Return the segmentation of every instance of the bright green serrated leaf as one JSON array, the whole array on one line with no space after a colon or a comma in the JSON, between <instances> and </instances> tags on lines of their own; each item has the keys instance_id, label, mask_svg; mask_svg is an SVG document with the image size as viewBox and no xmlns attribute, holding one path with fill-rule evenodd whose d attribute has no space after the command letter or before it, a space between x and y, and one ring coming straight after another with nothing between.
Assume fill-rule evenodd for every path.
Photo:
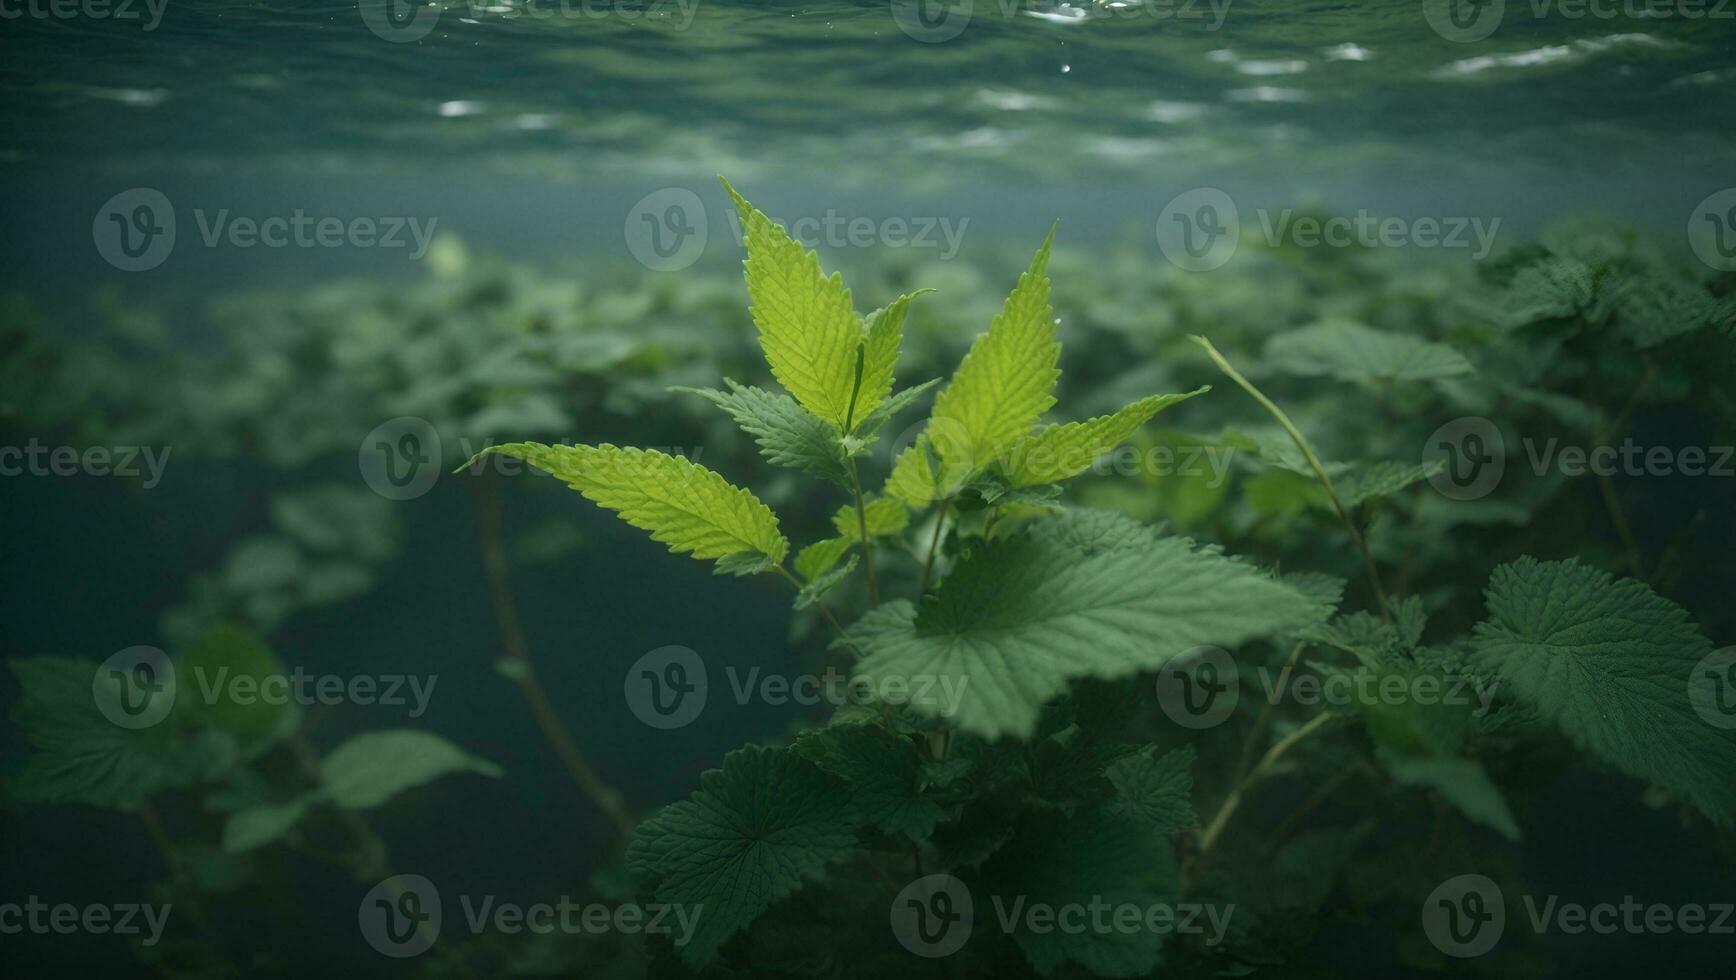
<instances>
[{"instance_id":1,"label":"bright green serrated leaf","mask_svg":"<svg viewBox=\"0 0 1736 980\"><path fill-rule=\"evenodd\" d=\"M833 588L843 581L856 566L858 559L852 555L843 565L835 565L815 575L800 588L793 601L793 607L798 610L806 608L818 602Z\"/></svg>"},{"instance_id":2,"label":"bright green serrated leaf","mask_svg":"<svg viewBox=\"0 0 1736 980\"><path fill-rule=\"evenodd\" d=\"M944 463L938 485L949 491L994 461L1030 430L1054 403L1060 349L1049 299L1050 283L1045 273L1054 235L1053 228L984 334L977 337L947 386L937 397L926 435Z\"/></svg>"},{"instance_id":3,"label":"bright green serrated leaf","mask_svg":"<svg viewBox=\"0 0 1736 980\"><path fill-rule=\"evenodd\" d=\"M896 364L899 355L903 324L912 300L932 290L921 290L901 296L891 304L869 315L863 348L862 371L850 420L852 428L875 413L886 401L891 392Z\"/></svg>"},{"instance_id":4,"label":"bright green serrated leaf","mask_svg":"<svg viewBox=\"0 0 1736 980\"><path fill-rule=\"evenodd\" d=\"M523 460L555 476L597 504L618 512L626 522L648 532L675 553L691 553L697 559L718 559L750 552L763 556L772 565L781 565L790 545L780 532L776 515L748 490L732 485L719 474L682 458L654 451L603 445L550 446L536 443L516 443L489 447L471 460L498 453Z\"/></svg>"},{"instance_id":5,"label":"bright green serrated leaf","mask_svg":"<svg viewBox=\"0 0 1736 980\"><path fill-rule=\"evenodd\" d=\"M840 274L823 275L817 254L806 249L725 183L725 187L740 214L747 257L743 264L751 303L751 315L758 329L760 343L776 379L803 406L841 433L848 431L850 404L856 389L856 375L864 341L863 330Z\"/></svg>"},{"instance_id":6,"label":"bright green serrated leaf","mask_svg":"<svg viewBox=\"0 0 1736 980\"><path fill-rule=\"evenodd\" d=\"M1208 385L1187 393L1155 395L1139 400L1111 414L1082 421L1050 426L1020 439L1007 451L1003 467L1014 486L1029 486L1059 482L1082 473L1104 454L1118 446L1143 424L1165 408L1210 390Z\"/></svg>"},{"instance_id":7,"label":"bright green serrated leaf","mask_svg":"<svg viewBox=\"0 0 1736 980\"><path fill-rule=\"evenodd\" d=\"M794 564L796 572L805 581L811 581L833 567L850 550L854 543L854 534L849 538L825 539L806 546L797 554Z\"/></svg>"},{"instance_id":8,"label":"bright green serrated leaf","mask_svg":"<svg viewBox=\"0 0 1736 980\"><path fill-rule=\"evenodd\" d=\"M919 437L897 456L884 488L884 493L900 500L913 510L924 509L939 498L940 492L937 472L928 440L925 434Z\"/></svg>"},{"instance_id":9,"label":"bright green serrated leaf","mask_svg":"<svg viewBox=\"0 0 1736 980\"><path fill-rule=\"evenodd\" d=\"M909 512L903 503L896 498L883 497L868 500L861 516L866 518L867 534L871 538L897 535L908 526ZM852 505L844 505L834 514L833 524L842 536L852 541L861 539L861 523L856 508Z\"/></svg>"}]
</instances>

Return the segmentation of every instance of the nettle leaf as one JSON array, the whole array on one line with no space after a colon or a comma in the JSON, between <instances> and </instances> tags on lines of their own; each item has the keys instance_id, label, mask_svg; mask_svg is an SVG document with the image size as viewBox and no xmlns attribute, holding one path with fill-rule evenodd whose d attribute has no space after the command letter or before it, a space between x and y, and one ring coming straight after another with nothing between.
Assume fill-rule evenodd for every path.
<instances>
[{"instance_id":1,"label":"nettle leaf","mask_svg":"<svg viewBox=\"0 0 1736 980\"><path fill-rule=\"evenodd\" d=\"M321 760L321 795L345 809L367 809L383 804L397 794L449 774L472 773L498 778L503 771L491 762L470 755L448 741L430 732L406 729L364 733L348 739Z\"/></svg>"},{"instance_id":2,"label":"nettle leaf","mask_svg":"<svg viewBox=\"0 0 1736 980\"><path fill-rule=\"evenodd\" d=\"M1138 817L1107 805L1084 809L1070 820L1053 813L1032 817L1013 839L992 857L984 872L990 914L1011 918L1012 937L1037 973L1048 975L1070 960L1098 977L1144 977L1157 966L1168 933L1145 927L1144 921L1131 930L1111 927L1065 929L1046 919L1035 924L1026 916L1033 906L1097 908L1127 905L1143 910L1176 903L1180 891L1173 855L1167 842ZM1209 930L1212 923L1201 921L1200 926Z\"/></svg>"},{"instance_id":3,"label":"nettle leaf","mask_svg":"<svg viewBox=\"0 0 1736 980\"><path fill-rule=\"evenodd\" d=\"M555 476L597 504L618 512L627 523L644 530L676 553L690 553L697 559L719 559L750 552L761 556L772 565L782 564L789 547L771 510L748 490L734 486L717 473L685 459L655 451L611 446L552 446L535 443L515 443L488 447L466 464L495 453L521 459Z\"/></svg>"},{"instance_id":4,"label":"nettle leaf","mask_svg":"<svg viewBox=\"0 0 1736 980\"><path fill-rule=\"evenodd\" d=\"M796 572L806 581L812 581L834 567L852 547L854 543L854 536L847 538L824 539L804 547L795 558L794 565Z\"/></svg>"},{"instance_id":5,"label":"nettle leaf","mask_svg":"<svg viewBox=\"0 0 1736 980\"><path fill-rule=\"evenodd\" d=\"M864 448L875 439L880 431L891 418L907 408L930 389L939 383L941 379L936 378L901 390L888 398L864 417L858 410L858 420L846 446L858 446Z\"/></svg>"},{"instance_id":6,"label":"nettle leaf","mask_svg":"<svg viewBox=\"0 0 1736 980\"><path fill-rule=\"evenodd\" d=\"M231 814L225 822L222 835L222 848L226 853L237 854L252 850L279 839L288 834L300 821L319 798L317 794L310 793L283 803L271 803L257 804L240 809Z\"/></svg>"},{"instance_id":7,"label":"nettle leaf","mask_svg":"<svg viewBox=\"0 0 1736 980\"><path fill-rule=\"evenodd\" d=\"M1637 581L1615 577L1577 561L1541 561L1526 557L1495 569L1486 595L1491 619L1476 626L1473 662L1482 669L1500 675L1505 690L1557 726L1579 746L1627 774L1648 780L1689 800L1720 824L1729 825L1736 816L1736 732L1711 726L1695 712L1689 692L1690 673L1712 646L1681 608Z\"/></svg>"},{"instance_id":8,"label":"nettle leaf","mask_svg":"<svg viewBox=\"0 0 1736 980\"><path fill-rule=\"evenodd\" d=\"M1621 280L1614 287L1608 301L1616 313L1618 329L1637 347L1644 349L1660 345L1679 336L1711 326L1718 311L1716 300L1698 284L1646 274Z\"/></svg>"},{"instance_id":9,"label":"nettle leaf","mask_svg":"<svg viewBox=\"0 0 1736 980\"><path fill-rule=\"evenodd\" d=\"M849 431L849 414L864 343L863 329L841 275L824 276L816 252L810 252L723 182L740 215L747 256L744 267L751 304L750 312L758 330L760 343L775 378L800 404L839 432Z\"/></svg>"},{"instance_id":10,"label":"nettle leaf","mask_svg":"<svg viewBox=\"0 0 1736 980\"><path fill-rule=\"evenodd\" d=\"M1595 283L1591 267L1578 259L1552 256L1527 267L1515 274L1502 304L1512 326L1521 326L1538 321L1570 317L1590 307L1594 300Z\"/></svg>"},{"instance_id":11,"label":"nettle leaf","mask_svg":"<svg viewBox=\"0 0 1736 980\"><path fill-rule=\"evenodd\" d=\"M947 386L937 397L926 435L943 462L940 486L948 491L993 462L1034 427L1040 417L1054 405L1060 347L1049 302L1050 283L1045 273L1054 235L1053 228L986 332L976 338Z\"/></svg>"},{"instance_id":12,"label":"nettle leaf","mask_svg":"<svg viewBox=\"0 0 1736 980\"><path fill-rule=\"evenodd\" d=\"M898 535L909 525L909 510L897 498L881 497L866 502L861 518L865 518L868 536L872 538ZM855 542L861 538L861 520L854 505L844 505L833 516L833 525L843 537Z\"/></svg>"},{"instance_id":13,"label":"nettle leaf","mask_svg":"<svg viewBox=\"0 0 1736 980\"><path fill-rule=\"evenodd\" d=\"M865 652L856 673L872 680L895 676L917 683L947 685L958 691L956 726L989 737L1030 735L1044 702L1064 692L1069 681L1083 677L1116 678L1155 668L1201 644L1232 646L1260 637L1292 632L1325 618L1326 608L1256 568L1109 513L1080 512L1036 523L1020 534L982 545L963 560L919 610L908 603L884 605L849 631L851 643ZM943 714L946 704L912 699L911 708L929 715Z\"/></svg>"},{"instance_id":14,"label":"nettle leaf","mask_svg":"<svg viewBox=\"0 0 1736 980\"><path fill-rule=\"evenodd\" d=\"M156 725L129 729L111 722L98 707L92 691L102 665L76 658L36 656L12 658L7 664L19 682L20 695L9 718L23 730L34 750L9 788L18 800L49 803L82 803L102 807L126 807L164 790L197 784L221 774L238 760L235 738L212 730L188 731L178 727L176 710ZM191 686L191 678L177 678L177 683ZM185 685L178 696L190 698Z\"/></svg>"},{"instance_id":15,"label":"nettle leaf","mask_svg":"<svg viewBox=\"0 0 1736 980\"><path fill-rule=\"evenodd\" d=\"M1425 463L1406 463L1395 461L1384 461L1354 464L1342 474L1332 478L1334 490L1346 507L1354 507L1369 500L1392 495L1412 485L1426 480L1440 472L1444 466L1444 460L1436 459Z\"/></svg>"},{"instance_id":16,"label":"nettle leaf","mask_svg":"<svg viewBox=\"0 0 1736 980\"><path fill-rule=\"evenodd\" d=\"M1197 821L1191 798L1193 783L1191 769L1196 757L1191 745L1159 754L1158 746L1146 746L1137 753L1118 759L1106 767L1104 774L1119 795L1111 806L1124 809L1144 820L1155 834L1171 834L1196 827Z\"/></svg>"},{"instance_id":17,"label":"nettle leaf","mask_svg":"<svg viewBox=\"0 0 1736 980\"><path fill-rule=\"evenodd\" d=\"M1405 757L1381 751L1380 755L1387 770L1401 783L1435 790L1468 819L1497 831L1510 840L1518 840L1522 835L1503 794L1488 776L1482 765L1474 760L1449 756Z\"/></svg>"},{"instance_id":18,"label":"nettle leaf","mask_svg":"<svg viewBox=\"0 0 1736 980\"><path fill-rule=\"evenodd\" d=\"M849 783L854 806L863 819L890 834L903 834L916 841L926 840L945 813L939 805L921 795L921 760L914 745L907 739L875 724L842 724L805 733L797 740L796 749L806 759Z\"/></svg>"},{"instance_id":19,"label":"nettle leaf","mask_svg":"<svg viewBox=\"0 0 1736 980\"><path fill-rule=\"evenodd\" d=\"M1274 369L1298 376L1328 376L1347 381L1418 381L1448 378L1474 373L1471 364L1453 348L1411 336L1379 330L1350 320L1330 319L1273 337L1264 347L1264 358Z\"/></svg>"},{"instance_id":20,"label":"nettle leaf","mask_svg":"<svg viewBox=\"0 0 1736 980\"><path fill-rule=\"evenodd\" d=\"M922 510L941 497L939 473L929 441L926 434L919 437L897 456L884 488L884 493L901 500L913 510Z\"/></svg>"},{"instance_id":21,"label":"nettle leaf","mask_svg":"<svg viewBox=\"0 0 1736 980\"><path fill-rule=\"evenodd\" d=\"M794 609L803 609L821 600L827 592L843 581L856 566L858 559L853 555L843 565L837 565L815 575L800 588L793 602Z\"/></svg>"},{"instance_id":22,"label":"nettle leaf","mask_svg":"<svg viewBox=\"0 0 1736 980\"><path fill-rule=\"evenodd\" d=\"M854 405L850 413L852 425L873 415L886 401L892 389L895 365L899 355L903 324L912 300L930 291L926 289L902 296L887 306L869 315L862 350L862 369Z\"/></svg>"},{"instance_id":23,"label":"nettle leaf","mask_svg":"<svg viewBox=\"0 0 1736 980\"><path fill-rule=\"evenodd\" d=\"M631 873L654 883L656 901L698 909L697 923L680 955L689 966L700 967L712 960L724 942L776 902L794 893L806 882L824 880L826 866L849 859L857 847L854 827L858 821L844 784L788 749L748 745L727 754L721 768L701 775L701 787L689 800L669 805L640 825L625 857Z\"/></svg>"},{"instance_id":24,"label":"nettle leaf","mask_svg":"<svg viewBox=\"0 0 1736 980\"><path fill-rule=\"evenodd\" d=\"M1008 450L1004 470L1014 486L1031 486L1058 482L1082 473L1104 454L1117 447L1141 426L1165 408L1210 390L1210 385L1186 393L1154 395L1135 402L1112 414L1081 421L1049 426L1021 438Z\"/></svg>"},{"instance_id":25,"label":"nettle leaf","mask_svg":"<svg viewBox=\"0 0 1736 980\"><path fill-rule=\"evenodd\" d=\"M725 379L730 391L678 387L670 389L698 395L716 404L732 417L742 429L751 435L765 458L774 465L793 468L847 488L851 485L844 443L833 428L801 406L795 399L786 394L771 392Z\"/></svg>"}]
</instances>

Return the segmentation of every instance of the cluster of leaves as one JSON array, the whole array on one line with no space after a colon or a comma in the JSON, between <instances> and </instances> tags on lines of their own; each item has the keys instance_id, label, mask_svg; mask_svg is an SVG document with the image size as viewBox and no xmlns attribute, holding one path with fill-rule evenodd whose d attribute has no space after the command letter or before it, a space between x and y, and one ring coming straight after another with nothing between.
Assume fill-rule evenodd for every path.
<instances>
[{"instance_id":1,"label":"cluster of leaves","mask_svg":"<svg viewBox=\"0 0 1736 980\"><path fill-rule=\"evenodd\" d=\"M822 727L729 754L695 794L642 822L622 867L593 881L600 897L703 905L700 930L678 949L659 940L520 945L506 969L718 975L1214 975L1307 968L1328 915L1414 935L1416 903L1443 879L1471 867L1506 881L1538 788L1572 765L1612 769L1653 805L1676 805L1695 832L1730 840L1732 739L1691 712L1685 675L1736 623L1715 542L1731 515L1681 482L1526 476L1520 434L1585 443L1644 437L1713 446L1734 439L1732 278L1695 279L1629 235L1572 226L1484 265L1476 278L1386 266L1378 255L1250 250L1213 276L1159 275L1132 250L1052 257L1066 292L1050 297L1048 241L1004 300L964 261L916 271L894 257L851 280L889 304L863 316L842 281L740 198L751 314L742 315L735 284L696 275L578 286L472 260L446 240L420 289L339 284L292 301L241 296L214 310L225 341L212 359L185 357L149 312L116 309L116 339L52 346L28 309L7 307L1 422L61 429L69 438L240 453L289 472L353 450L366 427L405 413L434 421L448 458L509 432L552 440L583 432L720 448L732 422L775 469L751 491L686 458L610 445L509 444L489 450L532 462L667 545L735 575L772 575L792 587L795 631L838 626L830 651L885 703L844 706ZM195 832L176 848L195 891L232 893L272 854L353 849L355 870L380 864L346 819L437 775L495 768L421 731L358 734L308 765L300 713L221 704L133 733L91 710L91 662L33 657L14 662L25 695L12 713L34 750L9 792L20 800L136 808L172 800ZM268 530L246 537L163 623L178 665L266 675L283 668L248 631L368 589L403 537L384 500L322 480L272 497ZM1221 728L1188 737L1147 698L1151 674L1202 643L1233 650L1245 692L1261 688L1260 668L1352 680L1350 690L1465 686L1493 710L1362 701L1319 710L1249 698ZM1197 903L1236 907L1225 939L1001 930L990 901ZM977 930L964 950L941 961L917 961L890 939L886 914L901 885L944 871L979 897ZM1485 500L1450 501L1422 485L1439 468L1417 454L1437 425L1468 414L1493 419L1508 436L1509 478ZM1223 377L1186 337L1208 333L1308 439L1296 440L1255 399L1204 391ZM1094 463L1120 445L1177 464L1108 478ZM714 379L748 376L736 339L756 333L775 386ZM1408 970L1440 967L1435 951L1413 943L1394 954ZM178 384L132 384L128 361L175 372ZM1356 807L1322 818L1321 800L1355 794ZM1294 813L1267 781L1305 790ZM811 518L814 480L834 499ZM957 324L987 321L966 350ZM753 453L709 458L729 473ZM900 417L929 404L920 432ZM1062 483L1095 510L1062 504Z\"/></svg>"},{"instance_id":2,"label":"cluster of leaves","mask_svg":"<svg viewBox=\"0 0 1736 980\"><path fill-rule=\"evenodd\" d=\"M1282 573L1114 513L1060 505L1059 489L1167 406L1205 391L1147 396L1086 422L1045 423L1061 372L1045 244L934 400L926 427L896 455L880 493L865 492L858 464L889 421L935 382L894 390L901 331L918 292L862 316L841 279L731 190L742 218L753 321L779 392L739 383L694 392L725 410L776 466L794 468L850 494L833 519L837 534L794 549L770 506L713 470L650 450L516 443L484 450L529 461L669 547L736 575L775 574L793 586L797 608L865 599L864 614L832 643L876 703L840 707L827 724L787 742L732 751L691 797L641 823L625 860L645 899L703 907L701 927L664 965L707 975L881 975L892 968L1143 976L1156 969L1246 972L1280 958L1266 917L1320 907L1370 827L1315 830L1287 842L1270 867L1217 844L1243 797L1301 742L1329 729L1352 734L1321 746L1315 759L1408 795L1440 798L1473 827L1517 839L1523 824L1482 759L1497 736L1558 737L1726 830L1736 818L1736 737L1699 719L1682 689L1711 645L1682 609L1640 582L1616 578L1578 560L1517 559L1494 569L1481 622L1468 631L1431 630L1431 598L1385 592L1371 556L1369 609L1343 609L1346 578L1327 571ZM1194 750L1150 723L1129 683L1205 645L1240 651L1253 662L1290 650L1289 668L1352 675L1358 692L1427 685L1501 692L1496 712L1367 697L1267 725L1265 713L1245 728L1250 749L1266 755L1202 797L1222 800L1206 829L1197 830ZM985 929L943 967L909 958L887 943L886 912L899 885L936 871L955 876L983 901L1175 903L1182 895L1245 909L1225 948L1148 932ZM1477 370L1455 347L1338 316L1270 337L1261 372L1344 381L1363 393L1459 383ZM1256 427L1216 437L1285 484L1263 496L1296 498L1291 513L1336 512L1362 544L1360 514L1438 471L1414 455L1324 464L1282 411L1206 343L1218 365L1270 410L1289 442ZM913 588L910 597L881 601L877 574ZM932 687L956 698L915 696Z\"/></svg>"}]
</instances>

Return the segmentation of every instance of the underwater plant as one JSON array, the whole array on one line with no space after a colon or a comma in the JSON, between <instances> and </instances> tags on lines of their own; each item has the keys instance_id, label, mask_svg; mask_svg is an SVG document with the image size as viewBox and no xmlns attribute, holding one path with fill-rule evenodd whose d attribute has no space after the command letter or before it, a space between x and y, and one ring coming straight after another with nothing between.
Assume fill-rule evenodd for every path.
<instances>
[{"instance_id":1,"label":"underwater plant","mask_svg":"<svg viewBox=\"0 0 1736 980\"><path fill-rule=\"evenodd\" d=\"M1305 510L1320 501L1346 529L1366 578L1366 608L1343 609L1347 582L1329 573L1264 567L1123 515L1062 504L1060 490L1165 408L1208 391L1150 395L1090 420L1045 424L1061 373L1047 269L1052 233L935 399L925 429L899 451L878 493L865 490L860 464L891 421L938 381L894 388L902 330L917 291L863 317L841 279L725 184L743 220L747 288L760 345L780 392L726 379L724 389L689 389L733 417L771 465L799 470L836 494L835 534L794 549L769 505L716 471L652 449L522 442L484 449L532 463L680 554L715 562L718 574L775 576L833 629L832 649L849 659L853 696L821 727L728 753L689 800L668 805L639 824L624 861L643 898L702 910L697 929L680 944L653 939L664 972L728 976L1053 975L1239 975L1283 961L1287 911L1319 908L1350 853L1367 859L1367 892L1397 891L1469 851L1472 831L1422 854L1400 855L1371 820L1296 834L1298 820L1351 780L1376 784L1373 805L1418 793L1456 811L1475 832L1517 839L1523 824L1484 762L1517 737L1553 730L1583 756L1653 786L1655 798L1726 831L1736 816L1736 732L1705 723L1688 689L1712 646L1683 609L1639 581L1617 578L1579 560L1513 559L1489 577L1483 622L1433 641L1424 597L1386 587L1356 509L1439 473L1442 463L1328 464L1285 411L1202 337L1209 358L1279 424L1280 438L1231 433L1224 439L1281 473ZM1449 346L1331 322L1282 338L1302 371L1398 385L1460 375L1470 368ZM1310 671L1352 693L1337 704L1267 703L1237 734L1185 724L1186 715L1210 710L1224 675L1258 664ZM1249 828L1243 804L1278 776L1300 772L1319 783L1276 827ZM1138 909L1128 926L1056 927L1054 909ZM1135 679L1156 672L1172 725L1154 724ZM859 582L862 612L847 623L830 605ZM1385 696L1392 692L1469 692L1465 699ZM1218 924L1216 929L1173 927L1183 912Z\"/></svg>"}]
</instances>

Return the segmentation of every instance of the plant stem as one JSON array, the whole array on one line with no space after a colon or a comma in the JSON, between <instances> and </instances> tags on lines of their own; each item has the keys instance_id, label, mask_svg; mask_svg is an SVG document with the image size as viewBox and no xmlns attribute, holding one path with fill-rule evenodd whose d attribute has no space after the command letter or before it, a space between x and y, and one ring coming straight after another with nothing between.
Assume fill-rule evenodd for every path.
<instances>
[{"instance_id":1,"label":"plant stem","mask_svg":"<svg viewBox=\"0 0 1736 980\"><path fill-rule=\"evenodd\" d=\"M531 664L527 642L510 587L509 570L503 543L501 506L493 480L486 475L471 482L477 503L483 563L489 583L503 648L502 661L512 667L505 673L517 684L535 722L544 737L584 795L610 822L618 846L630 839L636 822L627 810L621 793L604 782L585 760L573 736L552 705Z\"/></svg>"},{"instance_id":2,"label":"plant stem","mask_svg":"<svg viewBox=\"0 0 1736 980\"><path fill-rule=\"evenodd\" d=\"M1324 489L1333 508L1344 525L1360 554L1383 619L1390 621L1392 617L1386 593L1374 561L1361 532L1349 515L1323 466L1307 441L1285 413L1227 361L1208 339L1195 335L1190 338L1201 346L1220 369L1261 404L1276 420L1297 446Z\"/></svg>"},{"instance_id":3,"label":"plant stem","mask_svg":"<svg viewBox=\"0 0 1736 980\"><path fill-rule=\"evenodd\" d=\"M1254 769L1233 788L1200 838L1199 851L1201 859L1209 853L1240 806L1247 791L1267 775L1276 764L1293 747L1332 722L1333 715L1321 712L1272 746Z\"/></svg>"},{"instance_id":4,"label":"plant stem","mask_svg":"<svg viewBox=\"0 0 1736 980\"><path fill-rule=\"evenodd\" d=\"M931 581L933 566L952 501L950 496L942 501L941 506L936 515L935 524L925 561L918 591L918 598L926 593Z\"/></svg>"},{"instance_id":5,"label":"plant stem","mask_svg":"<svg viewBox=\"0 0 1736 980\"><path fill-rule=\"evenodd\" d=\"M827 606L823 602L817 601L814 604L839 640L848 643L848 639L842 626ZM783 566L774 566L775 571L799 593L803 587L801 582Z\"/></svg>"},{"instance_id":6,"label":"plant stem","mask_svg":"<svg viewBox=\"0 0 1736 980\"><path fill-rule=\"evenodd\" d=\"M1238 782L1246 776L1252 759L1252 753L1272 714L1276 703L1276 699L1269 699L1245 740L1242 748L1236 776ZM1300 642L1295 645L1283 671L1287 672L1294 669L1306 644Z\"/></svg>"},{"instance_id":7,"label":"plant stem","mask_svg":"<svg viewBox=\"0 0 1736 980\"><path fill-rule=\"evenodd\" d=\"M852 456L849 461L853 497L859 525L860 544L864 560L864 566L868 598L871 607L877 607L880 601L874 566L873 543L869 535L865 512L865 505L856 458Z\"/></svg>"}]
</instances>

